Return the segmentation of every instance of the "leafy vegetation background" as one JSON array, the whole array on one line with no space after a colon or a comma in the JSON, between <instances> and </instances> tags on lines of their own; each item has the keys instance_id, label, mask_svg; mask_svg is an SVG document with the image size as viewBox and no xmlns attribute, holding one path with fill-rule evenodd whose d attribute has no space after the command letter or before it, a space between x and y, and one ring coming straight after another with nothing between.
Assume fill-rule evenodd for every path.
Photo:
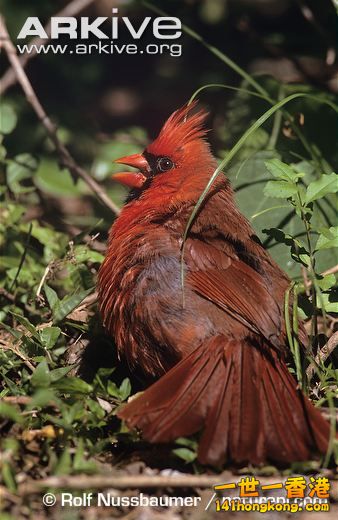
<instances>
[{"instance_id":1,"label":"leafy vegetation background","mask_svg":"<svg viewBox=\"0 0 338 520\"><path fill-rule=\"evenodd\" d=\"M108 56L40 55L30 61L26 71L41 102L59 129L58 134L79 163L101 184L114 202L121 207L126 193L110 181L113 159L142 149L172 111L187 101L199 87L208 85L197 96L210 111L209 136L216 156L227 165L225 169L235 188L240 209L250 219L262 241L293 281L287 298L294 298L293 315L288 321L289 340L293 355L290 366L302 387L331 420L333 432L337 401L337 353L332 346L326 356L316 356L333 336L337 322L336 283L337 246L336 207L337 176L336 119L337 70L333 47L336 10L330 1L219 0L159 1L155 5L174 15L196 32L182 35L183 56ZM213 472L196 464L196 439L180 439L176 446L154 447L145 444L134 434L126 431L114 415L117 406L148 383L140 374L130 374L124 364L117 361L112 339L104 336L95 302L95 279L104 255L107 234L115 216L99 202L83 181L74 182L68 170L60 169L58 155L17 84L1 99L0 154L1 232L0 295L1 306L0 355L0 388L1 476L0 501L4 510L2 519L31 517L36 513L43 514L40 491L24 494L31 483L49 476L88 474L158 474L169 468L185 472ZM13 41L27 16L38 16L45 21L66 4L62 1L2 0L1 7ZM285 469L285 473L315 471L334 464L334 442L325 458ZM139 25L145 15L155 16L142 2L124 2L119 11ZM298 347L297 317L304 319L311 343L306 353ZM90 16L108 16L113 2L98 0L83 14ZM68 518L80 518L87 513L73 510ZM260 468L266 474L277 472L275 468ZM128 35L122 31L121 42L128 42ZM282 106L276 104L291 96L290 101ZM114 516L122 516L127 511L115 510ZM47 514L60 518L58 510ZM3 72L8 63L2 55ZM217 54L205 41L220 50ZM143 43L152 42L148 34Z\"/></svg>"}]
</instances>

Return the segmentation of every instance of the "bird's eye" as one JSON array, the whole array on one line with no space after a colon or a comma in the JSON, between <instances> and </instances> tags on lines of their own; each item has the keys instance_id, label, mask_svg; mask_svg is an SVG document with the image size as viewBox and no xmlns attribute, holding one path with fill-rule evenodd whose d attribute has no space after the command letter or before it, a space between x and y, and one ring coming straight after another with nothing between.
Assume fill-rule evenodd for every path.
<instances>
[{"instance_id":1,"label":"bird's eye","mask_svg":"<svg viewBox=\"0 0 338 520\"><path fill-rule=\"evenodd\" d=\"M162 157L157 160L157 170L161 172L164 172L169 170L173 168L174 166L174 162L173 164L172 160L167 157Z\"/></svg>"}]
</instances>

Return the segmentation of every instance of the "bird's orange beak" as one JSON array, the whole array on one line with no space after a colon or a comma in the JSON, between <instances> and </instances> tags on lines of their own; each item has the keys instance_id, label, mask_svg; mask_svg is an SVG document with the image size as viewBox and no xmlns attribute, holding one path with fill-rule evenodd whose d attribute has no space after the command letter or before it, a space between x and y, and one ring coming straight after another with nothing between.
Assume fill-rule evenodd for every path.
<instances>
[{"instance_id":1,"label":"bird's orange beak","mask_svg":"<svg viewBox=\"0 0 338 520\"><path fill-rule=\"evenodd\" d=\"M147 161L142 154L133 154L135 155L126 156L118 159L114 161L115 163L122 164L134 167L142 171L134 172L122 172L116 173L112 175L112 179L130 188L141 188L146 180L147 178L142 172L149 170L149 165Z\"/></svg>"}]
</instances>

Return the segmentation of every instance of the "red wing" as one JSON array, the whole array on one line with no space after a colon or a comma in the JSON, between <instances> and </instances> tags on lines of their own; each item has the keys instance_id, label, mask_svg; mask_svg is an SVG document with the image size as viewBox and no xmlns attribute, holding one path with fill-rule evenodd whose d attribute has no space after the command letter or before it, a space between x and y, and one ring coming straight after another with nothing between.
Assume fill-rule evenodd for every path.
<instances>
[{"instance_id":1,"label":"red wing","mask_svg":"<svg viewBox=\"0 0 338 520\"><path fill-rule=\"evenodd\" d=\"M278 337L281 331L281 311L269 289L262 275L244 262L236 258L232 257L208 244L203 248L201 244L198 245L199 258L197 263L196 255L192 254L193 247L190 242L188 264L192 270L187 274L186 281L199 294L214 303L254 332L262 335L273 344L279 345ZM219 259L220 255L224 257L220 263Z\"/></svg>"}]
</instances>

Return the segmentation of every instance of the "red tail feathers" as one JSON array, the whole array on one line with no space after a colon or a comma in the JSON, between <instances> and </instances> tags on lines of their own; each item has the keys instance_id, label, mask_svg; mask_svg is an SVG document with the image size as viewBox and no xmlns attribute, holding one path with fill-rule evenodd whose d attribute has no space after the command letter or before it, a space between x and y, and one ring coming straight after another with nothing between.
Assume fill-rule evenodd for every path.
<instances>
[{"instance_id":1,"label":"red tail feathers","mask_svg":"<svg viewBox=\"0 0 338 520\"><path fill-rule=\"evenodd\" d=\"M261 344L258 349L248 341L241 344L219 335L198 348L185 358L142 394L123 407L118 414L131 427L138 427L146 440L160 443L172 441L178 437L190 435L201 430L198 458L201 463L219 466L225 462L258 464L267 462L284 463L309 459L311 451L327 452L330 426L297 387L285 364L274 351L264 349Z\"/></svg>"}]
</instances>

